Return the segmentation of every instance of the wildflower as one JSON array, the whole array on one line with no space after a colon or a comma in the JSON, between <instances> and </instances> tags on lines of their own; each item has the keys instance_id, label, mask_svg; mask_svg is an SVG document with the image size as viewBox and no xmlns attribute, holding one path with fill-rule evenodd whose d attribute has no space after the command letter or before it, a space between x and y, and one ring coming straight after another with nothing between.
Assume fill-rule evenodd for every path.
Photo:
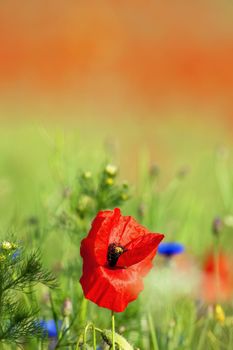
<instances>
[{"instance_id":1,"label":"wildflower","mask_svg":"<svg viewBox=\"0 0 233 350\"><path fill-rule=\"evenodd\" d=\"M12 260L15 260L19 258L20 257L20 253L21 253L19 249L18 249L13 253L12 258Z\"/></svg>"},{"instance_id":2,"label":"wildflower","mask_svg":"<svg viewBox=\"0 0 233 350\"><path fill-rule=\"evenodd\" d=\"M111 186L113 185L114 181L113 179L109 177L109 178L106 179L105 182L106 185Z\"/></svg>"},{"instance_id":3,"label":"wildflower","mask_svg":"<svg viewBox=\"0 0 233 350\"><path fill-rule=\"evenodd\" d=\"M210 252L205 259L203 267L202 291L204 299L209 302L214 302L217 300L226 300L230 298L233 290L232 286L231 273L231 264L228 258L221 250L218 254L217 260L213 252Z\"/></svg>"},{"instance_id":4,"label":"wildflower","mask_svg":"<svg viewBox=\"0 0 233 350\"><path fill-rule=\"evenodd\" d=\"M225 314L223 308L222 309L221 305L217 304L215 307L215 311L214 315L216 320L217 321L222 324L224 324L225 320Z\"/></svg>"},{"instance_id":5,"label":"wildflower","mask_svg":"<svg viewBox=\"0 0 233 350\"><path fill-rule=\"evenodd\" d=\"M120 209L116 208L113 211L109 210L99 212L93 221L91 229L88 235L81 243L81 255L83 259L83 273L80 281L86 298L102 307L118 312L122 312L127 307L128 303L136 299L138 295L143 289L143 284L142 277L148 273L152 266L152 260L156 254L157 248L164 235L157 233L151 233L144 227L139 224L130 216L122 216Z\"/></svg>"},{"instance_id":6,"label":"wildflower","mask_svg":"<svg viewBox=\"0 0 233 350\"><path fill-rule=\"evenodd\" d=\"M115 165L109 164L105 167L105 171L107 175L114 177L117 173L117 167Z\"/></svg>"},{"instance_id":7,"label":"wildflower","mask_svg":"<svg viewBox=\"0 0 233 350\"><path fill-rule=\"evenodd\" d=\"M56 322L52 319L48 320L43 320L39 321L39 327L42 329L44 336L48 336L48 338L58 337L58 331L61 327L62 323L62 321L58 321L58 323L56 326Z\"/></svg>"},{"instance_id":8,"label":"wildflower","mask_svg":"<svg viewBox=\"0 0 233 350\"><path fill-rule=\"evenodd\" d=\"M183 252L184 252L184 247L181 243L175 242L163 242L165 243L161 243L158 248L158 253L167 257L171 257L171 256L179 254Z\"/></svg>"},{"instance_id":9,"label":"wildflower","mask_svg":"<svg viewBox=\"0 0 233 350\"><path fill-rule=\"evenodd\" d=\"M1 248L4 250L9 250L13 249L13 246L11 242L7 241L3 241L1 245Z\"/></svg>"}]
</instances>

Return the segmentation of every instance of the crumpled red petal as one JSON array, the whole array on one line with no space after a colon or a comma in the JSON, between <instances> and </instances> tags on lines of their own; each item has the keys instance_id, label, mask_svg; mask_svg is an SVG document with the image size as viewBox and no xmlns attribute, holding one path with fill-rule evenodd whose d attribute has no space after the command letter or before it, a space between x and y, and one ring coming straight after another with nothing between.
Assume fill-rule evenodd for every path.
<instances>
[{"instance_id":1,"label":"crumpled red petal","mask_svg":"<svg viewBox=\"0 0 233 350\"><path fill-rule=\"evenodd\" d=\"M137 298L138 294L143 290L143 284L141 276L138 274L137 270L133 268L125 269L116 269L112 270L107 268L102 267L98 267L92 271L87 271L82 277L80 281L86 298L90 300L95 303L101 307L107 308L115 312L123 312L129 303Z\"/></svg>"},{"instance_id":2,"label":"crumpled red petal","mask_svg":"<svg viewBox=\"0 0 233 350\"><path fill-rule=\"evenodd\" d=\"M155 250L156 250L160 242L164 237L164 235L155 233L157 234L145 234L133 240L127 244L124 248L128 250L118 258L117 266L128 267L132 265L136 264L143 260Z\"/></svg>"}]
</instances>

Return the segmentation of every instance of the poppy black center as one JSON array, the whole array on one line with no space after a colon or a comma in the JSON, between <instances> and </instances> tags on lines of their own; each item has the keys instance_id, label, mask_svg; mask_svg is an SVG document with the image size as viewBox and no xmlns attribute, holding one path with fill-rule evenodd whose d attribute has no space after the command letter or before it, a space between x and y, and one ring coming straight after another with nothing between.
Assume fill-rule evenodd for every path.
<instances>
[{"instance_id":1,"label":"poppy black center","mask_svg":"<svg viewBox=\"0 0 233 350\"><path fill-rule=\"evenodd\" d=\"M108 265L111 267L114 267L116 265L119 258L125 251L124 247L121 246L121 245L114 243L110 243L108 247L107 258Z\"/></svg>"}]
</instances>

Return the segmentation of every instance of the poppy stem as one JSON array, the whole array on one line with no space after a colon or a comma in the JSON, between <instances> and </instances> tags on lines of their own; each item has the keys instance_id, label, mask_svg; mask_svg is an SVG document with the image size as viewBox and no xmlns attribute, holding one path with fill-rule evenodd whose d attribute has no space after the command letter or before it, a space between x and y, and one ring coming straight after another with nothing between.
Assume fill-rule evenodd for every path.
<instances>
[{"instance_id":1,"label":"poppy stem","mask_svg":"<svg viewBox=\"0 0 233 350\"><path fill-rule=\"evenodd\" d=\"M159 350L156 334L152 316L150 312L148 314L148 322L149 328L152 344L153 350Z\"/></svg>"},{"instance_id":2,"label":"poppy stem","mask_svg":"<svg viewBox=\"0 0 233 350\"><path fill-rule=\"evenodd\" d=\"M112 350L115 350L115 316L113 310L112 312L112 317L111 315L112 323Z\"/></svg>"},{"instance_id":3,"label":"poppy stem","mask_svg":"<svg viewBox=\"0 0 233 350\"><path fill-rule=\"evenodd\" d=\"M216 292L216 298L219 303L220 291L220 266L219 268L220 262L220 256L219 249L220 251L219 237L216 237L215 244L214 258L215 268L215 274Z\"/></svg>"},{"instance_id":4,"label":"poppy stem","mask_svg":"<svg viewBox=\"0 0 233 350\"><path fill-rule=\"evenodd\" d=\"M93 349L96 350L96 330L94 324L93 327Z\"/></svg>"}]
</instances>

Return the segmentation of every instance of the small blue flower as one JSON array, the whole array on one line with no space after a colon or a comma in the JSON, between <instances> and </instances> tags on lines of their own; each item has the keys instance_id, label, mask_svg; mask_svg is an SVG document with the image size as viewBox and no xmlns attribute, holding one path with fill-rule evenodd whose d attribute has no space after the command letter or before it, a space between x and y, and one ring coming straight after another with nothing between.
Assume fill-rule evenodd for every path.
<instances>
[{"instance_id":1,"label":"small blue flower","mask_svg":"<svg viewBox=\"0 0 233 350\"><path fill-rule=\"evenodd\" d=\"M42 329L44 331L44 335L50 337L48 338L57 337L58 335L55 321L52 319L50 320L43 320L39 321L39 325ZM62 320L58 321L58 329L60 329L62 324Z\"/></svg>"},{"instance_id":2,"label":"small blue flower","mask_svg":"<svg viewBox=\"0 0 233 350\"><path fill-rule=\"evenodd\" d=\"M181 243L175 242L162 242L164 243L160 243L158 247L158 253L165 256L170 257L174 255L182 253L185 250L183 245Z\"/></svg>"},{"instance_id":3,"label":"small blue flower","mask_svg":"<svg viewBox=\"0 0 233 350\"><path fill-rule=\"evenodd\" d=\"M21 251L18 249L13 253L12 258L13 261L20 257Z\"/></svg>"}]
</instances>

